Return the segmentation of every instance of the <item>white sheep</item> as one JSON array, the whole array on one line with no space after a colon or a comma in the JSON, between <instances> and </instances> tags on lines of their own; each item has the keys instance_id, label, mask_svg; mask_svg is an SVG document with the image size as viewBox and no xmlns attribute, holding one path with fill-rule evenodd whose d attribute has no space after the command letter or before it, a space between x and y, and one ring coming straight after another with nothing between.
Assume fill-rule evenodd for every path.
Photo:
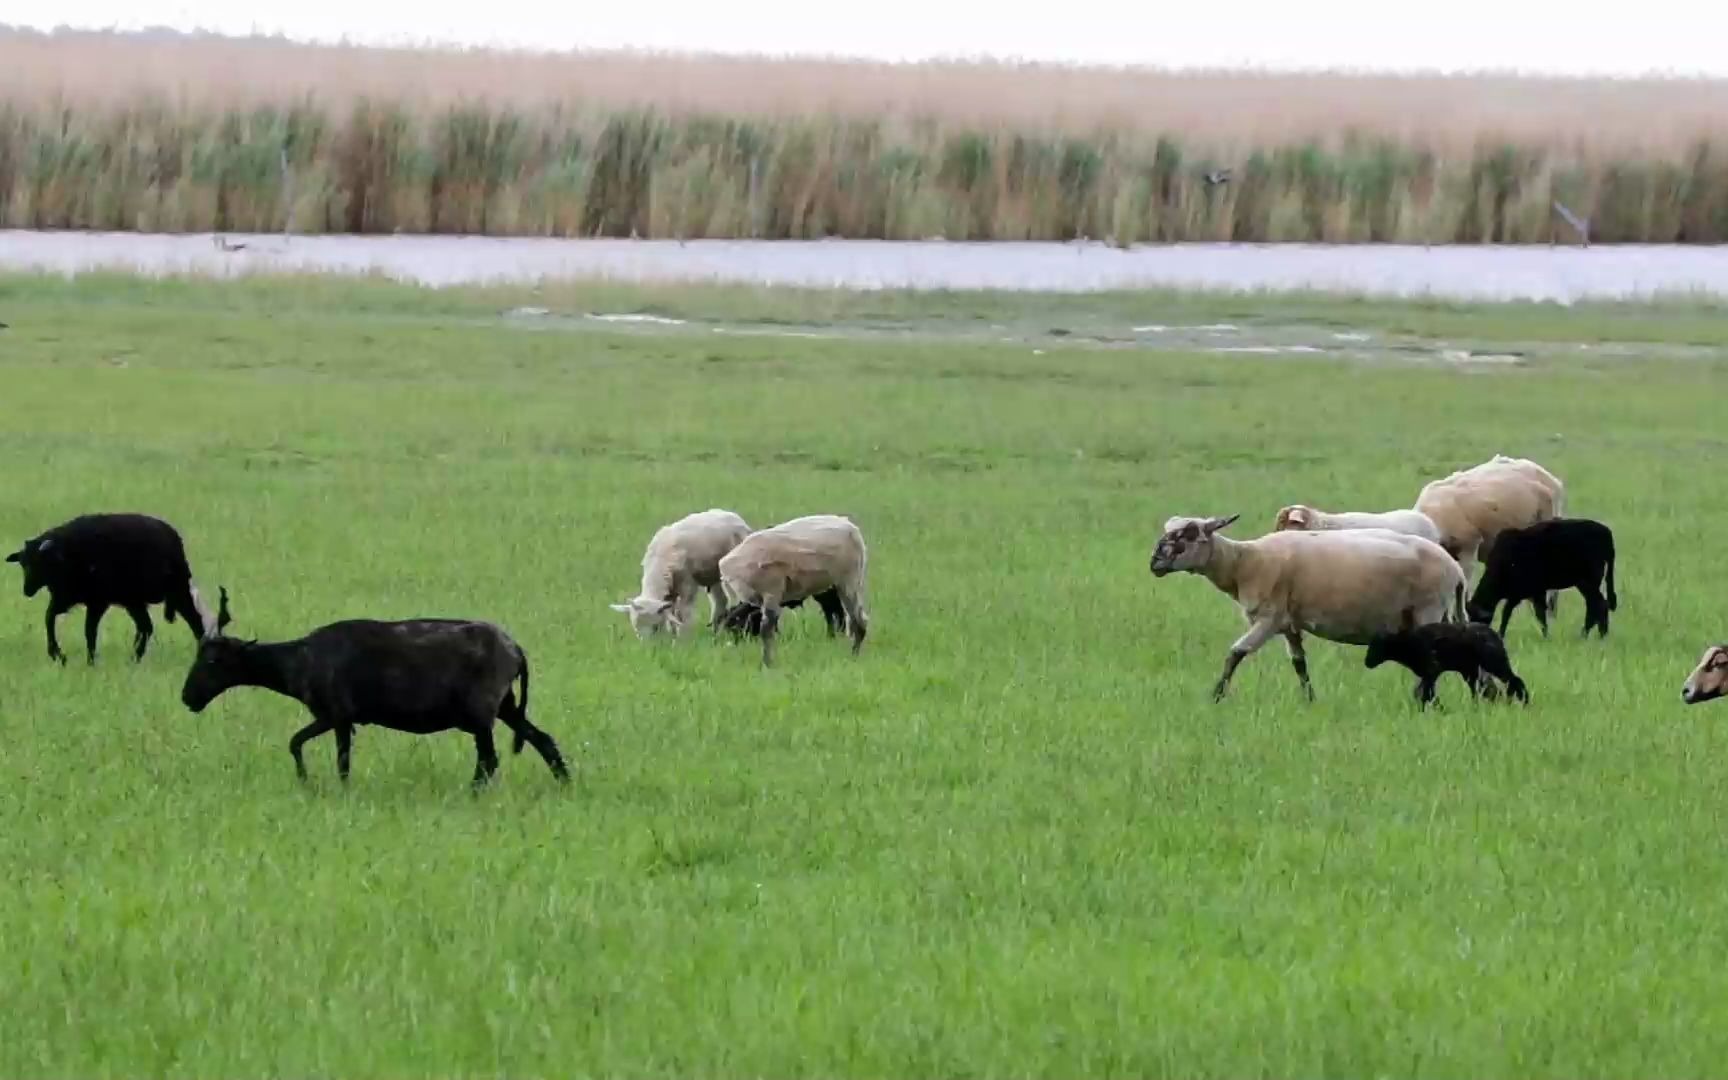
<instances>
[{"instance_id":1,"label":"white sheep","mask_svg":"<svg viewBox=\"0 0 1728 1080\"><path fill-rule=\"evenodd\" d=\"M691 514L657 530L649 541L642 560L642 576L638 595L626 602L609 605L612 610L626 614L639 638L646 638L668 627L675 637L683 634L690 624L698 589L706 589L711 600L711 626L716 625L726 612L725 596L720 586L720 560L751 533L744 519L732 511L717 508Z\"/></svg>"},{"instance_id":2,"label":"white sheep","mask_svg":"<svg viewBox=\"0 0 1728 1080\"><path fill-rule=\"evenodd\" d=\"M865 604L867 553L861 532L849 518L838 515L814 515L797 518L750 534L719 562L720 581L730 605L751 604L760 608L764 666L771 665L781 606L789 601L800 600L834 589L844 609L854 656L861 650L869 622Z\"/></svg>"},{"instance_id":3,"label":"white sheep","mask_svg":"<svg viewBox=\"0 0 1728 1080\"><path fill-rule=\"evenodd\" d=\"M1200 574L1237 602L1250 627L1231 647L1213 698L1221 701L1238 664L1277 635L1283 634L1292 663L1308 699L1313 699L1302 641L1303 632L1343 644L1366 645L1376 633L1398 631L1410 618L1415 626L1452 619L1462 623L1465 581L1460 565L1438 545L1423 538L1382 529L1327 531L1276 531L1250 541L1237 541L1217 534L1240 515L1223 518L1171 517L1151 556L1150 569L1155 578L1179 571Z\"/></svg>"},{"instance_id":4,"label":"white sheep","mask_svg":"<svg viewBox=\"0 0 1728 1080\"><path fill-rule=\"evenodd\" d=\"M1295 504L1281 508L1275 518L1274 530L1331 531L1379 528L1416 536L1438 543L1441 539L1440 530L1431 519L1418 510L1406 509L1381 512L1328 512L1301 504Z\"/></svg>"},{"instance_id":5,"label":"white sheep","mask_svg":"<svg viewBox=\"0 0 1728 1080\"><path fill-rule=\"evenodd\" d=\"M1506 528L1525 526L1565 515L1565 487L1557 477L1535 462L1496 454L1491 460L1426 484L1419 493L1414 507L1428 516L1441 531L1440 544L1457 558L1469 582L1477 564L1489 558L1496 536ZM1548 594L1548 608L1551 616L1557 608L1557 593Z\"/></svg>"}]
</instances>

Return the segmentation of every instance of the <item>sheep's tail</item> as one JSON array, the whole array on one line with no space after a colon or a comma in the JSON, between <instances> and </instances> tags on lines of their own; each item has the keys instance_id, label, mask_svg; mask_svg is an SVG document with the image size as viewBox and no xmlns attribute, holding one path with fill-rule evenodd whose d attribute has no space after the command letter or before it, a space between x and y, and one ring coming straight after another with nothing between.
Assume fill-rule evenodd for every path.
<instances>
[{"instance_id":1,"label":"sheep's tail","mask_svg":"<svg viewBox=\"0 0 1728 1080\"><path fill-rule=\"evenodd\" d=\"M521 753L526 743L524 733L526 729L530 678L529 666L525 653L519 651L519 669L518 674L521 689L519 702L516 707L516 716L520 723L513 726L514 735L512 749L515 754Z\"/></svg>"},{"instance_id":2,"label":"sheep's tail","mask_svg":"<svg viewBox=\"0 0 1728 1080\"><path fill-rule=\"evenodd\" d=\"M1617 596L1614 577L1614 569L1615 559L1612 547L1610 547L1607 563L1606 583L1607 587L1607 603L1610 611L1617 610Z\"/></svg>"}]
</instances>

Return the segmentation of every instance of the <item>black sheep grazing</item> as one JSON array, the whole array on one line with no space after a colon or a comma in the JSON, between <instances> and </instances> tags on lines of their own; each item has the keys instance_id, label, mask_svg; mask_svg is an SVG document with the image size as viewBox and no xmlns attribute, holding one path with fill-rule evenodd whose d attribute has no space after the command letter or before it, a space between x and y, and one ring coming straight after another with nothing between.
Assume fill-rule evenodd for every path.
<instances>
[{"instance_id":1,"label":"black sheep grazing","mask_svg":"<svg viewBox=\"0 0 1728 1080\"><path fill-rule=\"evenodd\" d=\"M231 687L256 685L302 702L314 718L291 738L289 746L299 778L307 778L301 748L308 740L329 731L336 732L338 776L347 782L354 728L369 724L420 735L457 729L473 736L478 756L473 786L482 787L499 767L493 739L493 719L502 719L514 734L514 753L531 743L560 782L568 779L568 769L553 738L528 720L529 668L524 652L504 630L485 621L427 618L400 621L348 620L328 624L296 640L265 644L223 635L229 617L227 594L223 589L215 632L203 641L183 687L182 703L195 714ZM522 687L519 700L511 692L518 676Z\"/></svg>"},{"instance_id":2,"label":"black sheep grazing","mask_svg":"<svg viewBox=\"0 0 1728 1080\"><path fill-rule=\"evenodd\" d=\"M762 610L759 605L747 602L735 605L726 610L720 618L719 626L737 636L761 637ZM846 629L847 624L844 606L836 589L830 588L812 596L821 608L829 637L833 637ZM782 608L795 608L802 605L803 598L782 602Z\"/></svg>"},{"instance_id":3,"label":"black sheep grazing","mask_svg":"<svg viewBox=\"0 0 1728 1080\"><path fill-rule=\"evenodd\" d=\"M1609 628L1609 612L1618 609L1614 578L1615 552L1612 530L1598 521L1579 518L1559 518L1501 531L1484 566L1484 573L1468 606L1469 619L1480 624L1491 622L1496 607L1504 603L1499 630L1503 637L1513 611L1520 603L1529 602L1545 638L1548 634L1547 592L1576 588L1582 593L1587 608L1582 634L1587 637L1593 626L1605 638ZM1606 579L1606 599L1601 590Z\"/></svg>"},{"instance_id":4,"label":"black sheep grazing","mask_svg":"<svg viewBox=\"0 0 1728 1080\"><path fill-rule=\"evenodd\" d=\"M168 623L180 615L197 640L205 635L207 619L192 578L181 537L169 523L140 513L106 513L79 516L35 537L5 559L22 566L24 597L32 597L45 586L50 594L45 623L49 658L65 663L67 659L57 640L56 618L82 603L86 609L85 633L89 663L95 662L99 624L109 606L124 608L135 623L134 658L141 661L154 630L147 606L162 603Z\"/></svg>"},{"instance_id":5,"label":"black sheep grazing","mask_svg":"<svg viewBox=\"0 0 1728 1080\"><path fill-rule=\"evenodd\" d=\"M1480 693L1491 698L1497 695L1492 677L1505 682L1508 696L1529 703L1527 687L1512 669L1502 639L1488 626L1471 623L1435 623L1413 626L1413 612L1406 611L1404 625L1396 632L1378 634L1370 640L1363 665L1371 670L1388 661L1399 664L1418 676L1415 694L1424 709L1435 697L1435 686L1442 673L1457 672L1466 682L1474 699Z\"/></svg>"}]
</instances>

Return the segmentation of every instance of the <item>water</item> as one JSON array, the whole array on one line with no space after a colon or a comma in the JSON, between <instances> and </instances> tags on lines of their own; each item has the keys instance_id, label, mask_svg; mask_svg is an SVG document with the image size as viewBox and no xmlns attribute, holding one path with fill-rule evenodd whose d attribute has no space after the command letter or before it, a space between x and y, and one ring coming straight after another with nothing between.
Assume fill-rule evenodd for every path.
<instances>
[{"instance_id":1,"label":"water","mask_svg":"<svg viewBox=\"0 0 1728 1080\"><path fill-rule=\"evenodd\" d=\"M431 285L606 278L624 281L715 281L763 285L865 288L984 288L1063 291L1157 287L1238 290L1313 290L1467 300L1536 300L1631 299L1666 293L1728 297L1728 246L1466 247L1190 244L1139 247L1127 252L1098 243L983 243L851 241L643 241L411 236L334 236L228 235L222 240L241 249L224 251L210 234L177 235L0 230L0 268L72 272L102 268L148 272L229 275L259 271L370 272Z\"/></svg>"}]
</instances>

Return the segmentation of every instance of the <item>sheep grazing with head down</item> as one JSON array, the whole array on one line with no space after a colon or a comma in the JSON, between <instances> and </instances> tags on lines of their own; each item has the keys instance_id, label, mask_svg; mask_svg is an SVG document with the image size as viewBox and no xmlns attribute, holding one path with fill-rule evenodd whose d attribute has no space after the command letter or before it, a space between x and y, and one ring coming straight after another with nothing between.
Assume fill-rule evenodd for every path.
<instances>
[{"instance_id":1,"label":"sheep grazing with head down","mask_svg":"<svg viewBox=\"0 0 1728 1080\"><path fill-rule=\"evenodd\" d=\"M127 611L135 626L134 659L142 661L154 629L147 607L161 603L168 623L180 616L197 639L202 639L210 623L208 612L194 584L181 536L172 525L155 517L134 513L97 513L78 516L25 542L21 549L7 556L5 561L19 564L23 572L23 593L28 599L45 587L50 595L45 617L48 657L63 664L67 659L56 638L56 618L82 603L86 609L85 632L88 663L95 663L99 623L110 606Z\"/></svg>"},{"instance_id":2,"label":"sheep grazing with head down","mask_svg":"<svg viewBox=\"0 0 1728 1080\"><path fill-rule=\"evenodd\" d=\"M1697 665L1682 686L1682 700L1687 704L1696 704L1728 696L1728 644L1718 644L1707 648Z\"/></svg>"},{"instance_id":3,"label":"sheep grazing with head down","mask_svg":"<svg viewBox=\"0 0 1728 1080\"><path fill-rule=\"evenodd\" d=\"M1454 622L1415 625L1413 612L1406 608L1399 630L1375 635L1369 642L1363 666L1371 670L1388 661L1401 665L1418 677L1414 693L1423 708L1433 701L1439 676L1447 672L1457 673L1465 680L1472 697L1497 697L1494 678L1505 683L1508 697L1529 703L1527 685L1513 671L1502 639L1489 626Z\"/></svg>"},{"instance_id":4,"label":"sheep grazing with head down","mask_svg":"<svg viewBox=\"0 0 1728 1080\"><path fill-rule=\"evenodd\" d=\"M1218 534L1240 515L1223 518L1171 517L1150 558L1150 572L1157 578L1175 572L1198 573L1237 602L1250 628L1232 645L1214 690L1214 701L1223 699L1238 664L1278 635L1283 635L1296 673L1307 696L1313 698L1302 640L1304 632L1343 644L1366 645L1375 634L1398 629L1407 608L1419 624L1442 621L1450 615L1462 621L1464 579L1458 563L1439 546L1421 538L1377 528L1322 532L1276 531L1251 541L1235 541Z\"/></svg>"},{"instance_id":5,"label":"sheep grazing with head down","mask_svg":"<svg viewBox=\"0 0 1728 1080\"><path fill-rule=\"evenodd\" d=\"M1437 544L1442 537L1438 528L1423 512L1407 509L1382 512L1328 512L1300 504L1280 508L1274 523L1274 531L1302 530L1307 531L1327 531L1378 528L1421 537Z\"/></svg>"},{"instance_id":6,"label":"sheep grazing with head down","mask_svg":"<svg viewBox=\"0 0 1728 1080\"><path fill-rule=\"evenodd\" d=\"M727 608L725 597L720 585L719 565L721 558L738 545L751 531L744 519L731 511L716 508L688 515L657 530L648 543L642 561L642 575L638 595L623 603L610 604L612 610L626 614L637 637L645 639L666 628L675 636L681 636L691 623L698 589L707 589L711 606L710 628L718 628Z\"/></svg>"},{"instance_id":7,"label":"sheep grazing with head down","mask_svg":"<svg viewBox=\"0 0 1728 1080\"><path fill-rule=\"evenodd\" d=\"M731 607L750 605L759 609L759 634L763 644L763 666L771 666L781 611L788 601L800 600L833 590L841 603L855 656L860 650L867 634L866 587L867 552L860 529L849 519L839 515L812 515L795 519L752 533L720 561L721 581Z\"/></svg>"}]
</instances>

